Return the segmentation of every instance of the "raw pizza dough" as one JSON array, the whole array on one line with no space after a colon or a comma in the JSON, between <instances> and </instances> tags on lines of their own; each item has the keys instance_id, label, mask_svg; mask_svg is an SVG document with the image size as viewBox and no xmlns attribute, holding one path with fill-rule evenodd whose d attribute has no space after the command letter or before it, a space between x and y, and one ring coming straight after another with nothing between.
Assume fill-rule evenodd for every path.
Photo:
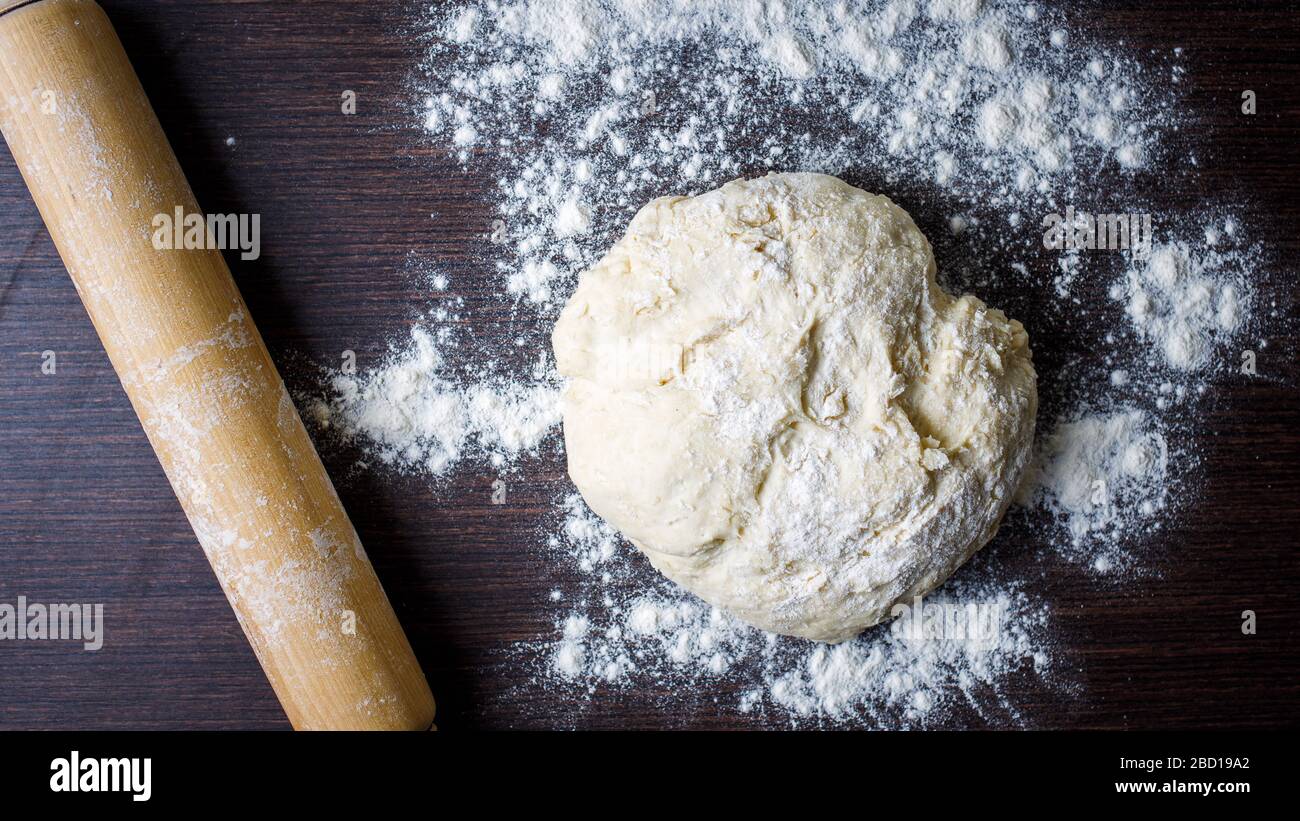
<instances>
[{"instance_id":1,"label":"raw pizza dough","mask_svg":"<svg viewBox=\"0 0 1300 821\"><path fill-rule=\"evenodd\" d=\"M732 183L694 198L662 197L641 208L621 240L583 277L553 331L557 367L568 380L563 409L569 472L591 508L629 538L661 572L706 600L765 630L830 642L842 641L889 616L892 605L932 590L993 536L1029 457L1037 401L1035 372L1023 326L972 296L951 297L937 285L931 247L905 210L825 174L791 173Z\"/></svg>"}]
</instances>

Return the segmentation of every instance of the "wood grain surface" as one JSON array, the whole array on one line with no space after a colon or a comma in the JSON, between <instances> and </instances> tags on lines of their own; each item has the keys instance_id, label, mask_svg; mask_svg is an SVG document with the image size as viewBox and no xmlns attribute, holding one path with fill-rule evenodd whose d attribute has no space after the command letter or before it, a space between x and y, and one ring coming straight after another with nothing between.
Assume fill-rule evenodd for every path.
<instances>
[{"instance_id":1,"label":"wood grain surface","mask_svg":"<svg viewBox=\"0 0 1300 821\"><path fill-rule=\"evenodd\" d=\"M1175 209L1214 198L1246 205L1247 232L1268 244L1272 310L1257 376L1215 376L1204 414L1183 426L1197 441L1198 463L1188 469L1204 491L1149 546L1148 577L1100 584L1061 559L1031 550L1041 522L1016 514L980 558L1033 578L1054 604L1059 652L1079 686L1067 694L1024 680L1007 694L1019 716L953 715L953 727L1156 728L1295 726L1300 715L1300 479L1300 368L1297 364L1297 276L1300 258L1300 10L1293 4L1151 2L1120 10L1109 4L1070 4L1061 10L1091 42L1119 42L1136 54L1187 49L1182 101L1198 128L1171 137L1199 160L1197 171L1153 182L1155 196ZM236 280L292 391L311 392L320 367L354 349L362 368L374 365L430 299L411 270L432 260L450 275L453 294L466 298L465 322L486 339L513 339L519 320L497 299L484 236L492 217L490 161L464 171L416 130L410 82L421 51L415 3L103 0L204 209L262 214L262 258L252 263L228 255ZM0 601L103 602L107 627L104 649L90 654L69 643L0 641L0 728L288 728L139 426L7 151L0 152ZM555 442L523 467L505 506L491 505L492 469L467 463L441 484L355 468L358 453L326 448L322 454L438 698L440 728L715 728L785 726L779 715L741 715L721 705L745 688L674 695L645 688L601 694L595 703L577 704L570 693L532 686L530 670L511 662L510 644L554 635L553 612L543 602L567 574L534 547L537 527L568 483ZM1031 298L995 289L980 295L1026 321L1046 389L1069 356L1107 331L1083 321L1065 339L1035 316ZM903 200L927 234L941 234L943 203ZM337 100L345 88L357 92L357 115L340 117ZM1244 637L1238 627L1245 608L1258 613L1258 635ZM1240 92L1257 91L1259 114L1240 114ZM42 351L57 352L57 374L41 374Z\"/></svg>"}]
</instances>

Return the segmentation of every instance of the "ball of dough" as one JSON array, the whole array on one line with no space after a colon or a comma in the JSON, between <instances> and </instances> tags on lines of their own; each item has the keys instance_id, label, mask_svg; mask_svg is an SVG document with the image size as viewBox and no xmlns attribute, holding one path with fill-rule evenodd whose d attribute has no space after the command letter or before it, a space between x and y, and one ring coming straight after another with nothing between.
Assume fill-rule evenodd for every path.
<instances>
[{"instance_id":1,"label":"ball of dough","mask_svg":"<svg viewBox=\"0 0 1300 821\"><path fill-rule=\"evenodd\" d=\"M662 197L641 208L622 239L582 278L553 331L558 369L568 380L562 409L570 475L591 508L624 534L662 573L706 600L765 630L830 642L842 641L889 616L892 605L933 589L993 536L1029 457L1037 402L1036 377L1024 328L973 296L951 297L936 284L933 251L908 214L889 200L821 174L789 173L736 181L697 197Z\"/></svg>"}]
</instances>

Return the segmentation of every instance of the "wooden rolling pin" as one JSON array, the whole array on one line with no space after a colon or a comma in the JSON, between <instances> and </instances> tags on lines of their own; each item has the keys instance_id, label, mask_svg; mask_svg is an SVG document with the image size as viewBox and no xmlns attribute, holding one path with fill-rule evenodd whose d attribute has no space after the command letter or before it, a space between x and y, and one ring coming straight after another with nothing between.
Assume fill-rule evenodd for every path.
<instances>
[{"instance_id":1,"label":"wooden rolling pin","mask_svg":"<svg viewBox=\"0 0 1300 821\"><path fill-rule=\"evenodd\" d=\"M295 729L429 729L434 719L434 701L417 661L218 249L170 250L154 238L162 215L202 213L106 14L91 0L0 0L0 127L127 394L251 645Z\"/></svg>"}]
</instances>

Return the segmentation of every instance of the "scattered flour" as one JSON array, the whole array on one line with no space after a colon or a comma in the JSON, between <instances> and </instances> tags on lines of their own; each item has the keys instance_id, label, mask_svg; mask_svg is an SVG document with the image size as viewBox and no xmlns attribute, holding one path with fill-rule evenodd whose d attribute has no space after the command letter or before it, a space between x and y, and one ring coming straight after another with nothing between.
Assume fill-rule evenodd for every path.
<instances>
[{"instance_id":1,"label":"scattered flour","mask_svg":"<svg viewBox=\"0 0 1300 821\"><path fill-rule=\"evenodd\" d=\"M1038 461L1025 486L1029 502L1041 504L1061 521L1070 536L1065 555L1090 562L1093 570L1101 574L1128 566L1132 558L1127 550L1136 536L1145 535L1160 525L1168 499L1169 447L1157 421L1139 408L1122 408L1112 412L1085 414L1058 424L1043 440Z\"/></svg>"},{"instance_id":2,"label":"scattered flour","mask_svg":"<svg viewBox=\"0 0 1300 821\"><path fill-rule=\"evenodd\" d=\"M333 430L350 439L362 437L382 463L438 476L469 452L486 454L494 465L503 466L509 457L534 450L559 422L559 387L546 381L525 382L498 380L458 384L444 375L445 363L434 334L416 325L406 346L396 349L381 367L363 376L340 374L331 378L332 399L311 401L307 415L322 429ZM549 371L544 361L538 364L534 376L543 378Z\"/></svg>"},{"instance_id":3,"label":"scattered flour","mask_svg":"<svg viewBox=\"0 0 1300 821\"><path fill-rule=\"evenodd\" d=\"M1147 259L1137 261L1128 271L1125 280L1112 286L1111 297L1124 302L1127 315L1139 332L1158 349L1169 367L1184 372L1202 369L1209 363L1213 353L1240 328L1247 308L1247 285L1242 273L1247 262L1240 253L1222 253L1211 247L1195 247L1185 243L1172 243L1156 247ZM1212 227L1206 241L1219 243Z\"/></svg>"},{"instance_id":4,"label":"scattered flour","mask_svg":"<svg viewBox=\"0 0 1300 821\"><path fill-rule=\"evenodd\" d=\"M455 155L467 166L478 158L463 149L486 142L501 147L497 202L502 227L496 264L511 293L542 307L544 316L558 309L555 287L571 288L573 276L596 259L636 207L656 196L703 191L738 176L773 169L864 173L871 188L904 196L920 180L960 197L1047 207L1074 191L1079 169L1131 175L1159 157L1161 126L1172 120L1172 95L1163 89L1178 80L1180 66L1151 68L1124 56L1049 41L1048 31L1017 4L898 1L825 3L814 0L525 0L491 1L430 13L435 40L424 63L423 104L416 112L432 140L461 149ZM519 272L553 265L550 288L519 287Z\"/></svg>"},{"instance_id":5,"label":"scattered flour","mask_svg":"<svg viewBox=\"0 0 1300 821\"><path fill-rule=\"evenodd\" d=\"M1024 593L1017 584L969 575L923 601L918 616L875 627L855 639L832 647L779 636L743 624L662 579L645 577L642 558L618 542L618 536L573 493L562 501L563 515L548 543L551 554L579 572L579 587L568 595L552 594L554 600L571 599L576 603L556 622L556 642L527 643L516 648L516 659L538 667L539 681L593 698L603 688L663 687L705 689L723 686L737 690L733 708L747 714L765 712L795 724L859 722L865 715L875 726L913 727L960 707L972 710L976 721L1021 723L1005 696L1005 687L1022 675L1041 682L1052 674L1048 606Z\"/></svg>"}]
</instances>

